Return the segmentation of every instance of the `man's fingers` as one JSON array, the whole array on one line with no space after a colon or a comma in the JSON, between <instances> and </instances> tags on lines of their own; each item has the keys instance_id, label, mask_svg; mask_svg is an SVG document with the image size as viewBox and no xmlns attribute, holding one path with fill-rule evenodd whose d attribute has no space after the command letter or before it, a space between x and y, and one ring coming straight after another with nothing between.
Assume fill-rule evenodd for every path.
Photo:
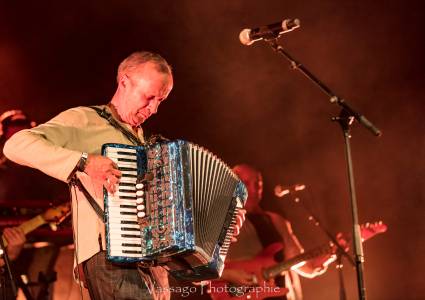
<instances>
[{"instance_id":1,"label":"man's fingers","mask_svg":"<svg viewBox=\"0 0 425 300\"><path fill-rule=\"evenodd\" d=\"M245 220L245 216L247 211L245 210L247 209L239 209L238 212L242 217L243 219L244 222Z\"/></svg>"},{"instance_id":2,"label":"man's fingers","mask_svg":"<svg viewBox=\"0 0 425 300\"><path fill-rule=\"evenodd\" d=\"M119 181L120 178L114 175L111 174L107 176L107 180L110 184L115 185L120 182Z\"/></svg>"},{"instance_id":3,"label":"man's fingers","mask_svg":"<svg viewBox=\"0 0 425 300\"><path fill-rule=\"evenodd\" d=\"M111 174L116 177L119 178L121 178L122 173L117 168L116 170L115 168L111 170Z\"/></svg>"},{"instance_id":4,"label":"man's fingers","mask_svg":"<svg viewBox=\"0 0 425 300\"><path fill-rule=\"evenodd\" d=\"M238 214L236 216L236 223L237 227L241 228L240 227L244 224L243 223L245 220L245 214L243 213L238 212Z\"/></svg>"},{"instance_id":5,"label":"man's fingers","mask_svg":"<svg viewBox=\"0 0 425 300\"><path fill-rule=\"evenodd\" d=\"M26 239L22 229L15 227L11 228L6 228L4 231L4 235L9 244L15 245L16 244L20 244L24 242L25 242Z\"/></svg>"},{"instance_id":6,"label":"man's fingers","mask_svg":"<svg viewBox=\"0 0 425 300\"><path fill-rule=\"evenodd\" d=\"M6 228L4 232L5 236L9 238L18 238L20 236L18 230L15 228Z\"/></svg>"},{"instance_id":7,"label":"man's fingers","mask_svg":"<svg viewBox=\"0 0 425 300\"><path fill-rule=\"evenodd\" d=\"M105 181L104 186L107 190L109 193L114 194L116 190L116 186L119 181L120 180L116 177L111 175L109 176L107 176Z\"/></svg>"}]
</instances>

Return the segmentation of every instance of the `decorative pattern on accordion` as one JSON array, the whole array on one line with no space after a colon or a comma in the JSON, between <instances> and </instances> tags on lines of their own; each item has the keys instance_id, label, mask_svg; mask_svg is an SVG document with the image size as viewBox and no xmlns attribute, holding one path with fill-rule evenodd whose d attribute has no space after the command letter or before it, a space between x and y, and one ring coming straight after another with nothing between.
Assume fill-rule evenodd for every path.
<instances>
[{"instance_id":1,"label":"decorative pattern on accordion","mask_svg":"<svg viewBox=\"0 0 425 300\"><path fill-rule=\"evenodd\" d=\"M104 191L107 247L108 259L115 262L133 262L137 261L163 264L177 279L194 281L216 278L221 274L233 230L237 210L243 207L247 197L246 187L225 163L204 148L182 140L162 142L147 146L133 146L118 144L105 144L102 149L102 153L116 162L123 175L116 193L112 195Z\"/></svg>"}]
</instances>

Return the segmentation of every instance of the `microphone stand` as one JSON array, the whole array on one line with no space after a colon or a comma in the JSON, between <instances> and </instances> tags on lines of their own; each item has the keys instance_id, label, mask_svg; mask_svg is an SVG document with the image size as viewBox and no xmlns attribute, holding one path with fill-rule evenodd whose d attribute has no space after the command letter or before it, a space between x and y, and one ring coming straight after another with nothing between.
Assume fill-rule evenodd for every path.
<instances>
[{"instance_id":1,"label":"microphone stand","mask_svg":"<svg viewBox=\"0 0 425 300\"><path fill-rule=\"evenodd\" d=\"M343 272L342 267L343 269L342 258L342 257L340 253L337 253L337 266L339 282L339 299L341 300L345 300L347 299L346 294L345 284L344 283Z\"/></svg>"},{"instance_id":2,"label":"microphone stand","mask_svg":"<svg viewBox=\"0 0 425 300\"><path fill-rule=\"evenodd\" d=\"M307 212L309 221L313 222L314 225L319 227L327 236L333 243L337 248L336 252L337 260L337 266L339 282L339 288L340 300L346 300L346 291L344 283L342 268L343 264L342 263L342 258L343 256L347 258L351 265L355 266L355 263L352 258L338 242L334 236L327 228L323 226L321 221L318 218L307 206L303 204L299 197L295 197L293 200L297 203L300 204L303 209Z\"/></svg>"},{"instance_id":3,"label":"microphone stand","mask_svg":"<svg viewBox=\"0 0 425 300\"><path fill-rule=\"evenodd\" d=\"M7 277L10 281L12 291L14 299L17 297L17 289L12 271L10 264L10 261L5 247L3 241L3 234L1 230L0 231L0 248L3 252L2 258L3 258L5 264L4 266L6 270L4 271L7 272ZM6 299L7 295L7 281L4 275L2 273L1 275L2 279L0 283L0 285L3 285L3 298Z\"/></svg>"},{"instance_id":4,"label":"microphone stand","mask_svg":"<svg viewBox=\"0 0 425 300\"><path fill-rule=\"evenodd\" d=\"M330 98L330 102L338 105L341 107L341 111L338 117L331 118L334 121L338 121L343 131L345 143L345 148L349 185L350 199L353 224L353 237L355 260L358 288L359 299L364 300L366 299L366 295L363 272L364 257L360 234L360 226L358 222L358 216L356 198L354 179L353 166L351 155L350 140L350 127L355 119L376 136L381 136L381 131L376 127L365 117L352 108L345 100L338 97L325 85L300 63L293 59L291 55L284 50L282 46L277 43L278 33L275 37L265 40L272 48L276 52L284 56L290 63L292 68L301 72L306 77L315 84Z\"/></svg>"}]
</instances>

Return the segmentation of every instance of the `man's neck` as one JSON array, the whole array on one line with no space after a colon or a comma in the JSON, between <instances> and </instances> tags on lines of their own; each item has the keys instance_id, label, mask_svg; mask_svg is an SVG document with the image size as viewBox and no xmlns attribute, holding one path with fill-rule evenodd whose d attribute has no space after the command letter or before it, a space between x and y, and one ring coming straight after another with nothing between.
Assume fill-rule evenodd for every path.
<instances>
[{"instance_id":1,"label":"man's neck","mask_svg":"<svg viewBox=\"0 0 425 300\"><path fill-rule=\"evenodd\" d=\"M119 115L115 106L112 102L112 101L107 104L107 105L109 109L110 110L113 117L117 120L121 122L123 122Z\"/></svg>"},{"instance_id":2,"label":"man's neck","mask_svg":"<svg viewBox=\"0 0 425 300\"><path fill-rule=\"evenodd\" d=\"M116 108L116 107L113 102L114 102L114 97L107 105L110 110L113 117L120 122L126 124L122 119L119 114ZM131 126L132 132L136 134L136 137L138 134L138 127L135 127Z\"/></svg>"}]
</instances>

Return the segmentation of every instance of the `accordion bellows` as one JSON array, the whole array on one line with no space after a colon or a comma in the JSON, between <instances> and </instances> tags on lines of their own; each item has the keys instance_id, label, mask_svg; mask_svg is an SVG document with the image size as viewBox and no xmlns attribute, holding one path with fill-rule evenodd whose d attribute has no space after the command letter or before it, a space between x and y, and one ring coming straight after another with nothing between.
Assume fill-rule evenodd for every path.
<instances>
[{"instance_id":1,"label":"accordion bellows","mask_svg":"<svg viewBox=\"0 0 425 300\"><path fill-rule=\"evenodd\" d=\"M115 162L123 174L116 193L112 195L104 189L107 249L108 260L119 263L128 262L141 262L147 265L154 264L164 265L175 278L182 280L196 281L218 278L221 274L235 223L236 212L244 206L247 196L246 187L226 164L206 149L182 140L164 141L145 146L132 146L120 144L104 144L101 153Z\"/></svg>"}]
</instances>

